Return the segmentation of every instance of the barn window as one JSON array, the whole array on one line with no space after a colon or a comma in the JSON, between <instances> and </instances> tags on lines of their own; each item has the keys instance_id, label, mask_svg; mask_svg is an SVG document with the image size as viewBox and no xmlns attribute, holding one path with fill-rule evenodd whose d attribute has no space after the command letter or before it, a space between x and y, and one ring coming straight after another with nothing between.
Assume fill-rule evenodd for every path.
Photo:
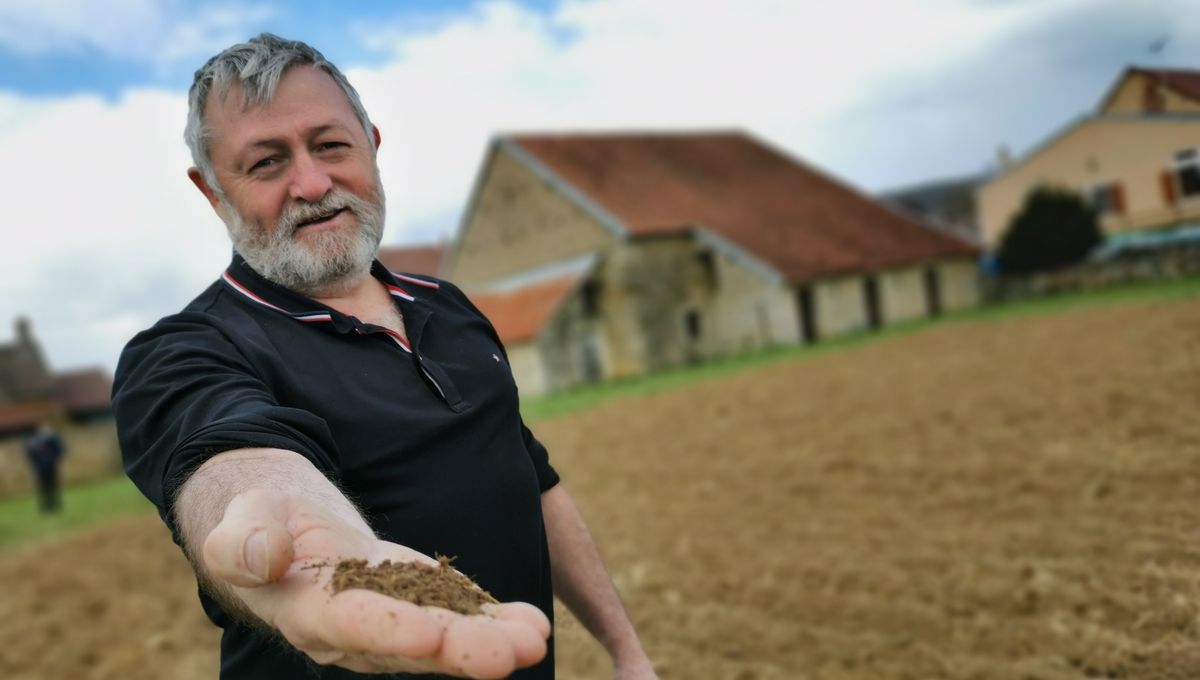
<instances>
[{"instance_id":1,"label":"barn window","mask_svg":"<svg viewBox=\"0 0 1200 680\"><path fill-rule=\"evenodd\" d=\"M711 250L703 250L697 253L696 258L701 270L701 275L705 286L711 289L715 289L718 284L718 277L715 253Z\"/></svg>"},{"instance_id":2,"label":"barn window","mask_svg":"<svg viewBox=\"0 0 1200 680\"><path fill-rule=\"evenodd\" d=\"M685 329L689 340L696 340L700 339L702 332L700 311L694 309L690 309L685 314L684 319Z\"/></svg>"},{"instance_id":3,"label":"barn window","mask_svg":"<svg viewBox=\"0 0 1200 680\"><path fill-rule=\"evenodd\" d=\"M599 315L600 299L600 285L598 281L594 280L588 280L582 285L580 295L581 299L582 313L585 318L594 318Z\"/></svg>"}]
</instances>

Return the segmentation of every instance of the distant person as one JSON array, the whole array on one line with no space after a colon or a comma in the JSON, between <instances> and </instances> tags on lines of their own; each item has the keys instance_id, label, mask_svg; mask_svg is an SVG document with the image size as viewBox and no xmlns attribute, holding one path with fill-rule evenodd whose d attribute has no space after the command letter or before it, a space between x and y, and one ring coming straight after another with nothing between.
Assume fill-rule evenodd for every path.
<instances>
[{"instance_id":1,"label":"distant person","mask_svg":"<svg viewBox=\"0 0 1200 680\"><path fill-rule=\"evenodd\" d=\"M516 385L495 329L458 288L438 279L391 273L376 258L384 223L384 197L375 154L382 138L344 75L309 45L264 34L217 54L194 74L186 135L195 165L187 174L228 228L236 252L226 271L190 305L130 340L118 365L113 404L126 472L156 506L196 568L206 614L224 630L221 646L221 680L346 680L371 672L546 680L555 677L550 623L555 593L610 653L616 680L654 680L656 676L582 519L542 446L521 420ZM485 616L466 616L357 589L329 594L330 569L308 569L349 559L433 562L439 552L501 601Z\"/></svg>"},{"instance_id":2,"label":"distant person","mask_svg":"<svg viewBox=\"0 0 1200 680\"><path fill-rule=\"evenodd\" d=\"M61 507L59 473L59 465L66 452L65 444L56 431L48 424L42 424L34 434L28 438L25 444L25 453L36 479L38 502L41 512L45 514L57 512Z\"/></svg>"}]
</instances>

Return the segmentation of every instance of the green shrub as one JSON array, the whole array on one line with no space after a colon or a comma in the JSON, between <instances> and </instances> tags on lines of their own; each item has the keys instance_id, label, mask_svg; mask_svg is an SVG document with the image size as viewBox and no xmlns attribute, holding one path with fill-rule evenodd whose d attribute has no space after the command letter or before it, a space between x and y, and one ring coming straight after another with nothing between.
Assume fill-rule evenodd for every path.
<instances>
[{"instance_id":1,"label":"green shrub","mask_svg":"<svg viewBox=\"0 0 1200 680\"><path fill-rule=\"evenodd\" d=\"M1006 274L1021 274L1055 269L1081 261L1104 239L1099 229L1096 212L1081 196L1068 190L1049 187L1036 187L1028 196L1020 212L1014 217L1002 239L998 254L1002 272Z\"/></svg>"}]
</instances>

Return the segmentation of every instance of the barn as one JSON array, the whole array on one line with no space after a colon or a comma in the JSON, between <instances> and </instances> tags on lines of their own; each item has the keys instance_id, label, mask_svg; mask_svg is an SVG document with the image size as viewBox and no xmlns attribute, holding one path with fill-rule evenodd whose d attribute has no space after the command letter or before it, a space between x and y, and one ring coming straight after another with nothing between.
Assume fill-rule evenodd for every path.
<instances>
[{"instance_id":1,"label":"barn","mask_svg":"<svg viewBox=\"0 0 1200 680\"><path fill-rule=\"evenodd\" d=\"M872 199L864 193L743 131L697 133L501 135L490 142L457 235L441 263L441 275L459 284L492 320L507 346L519 386L525 394L542 394L589 382L639 375L749 350L784 344L808 343L975 305L979 300L975 244L931 228Z\"/></svg>"}]
</instances>

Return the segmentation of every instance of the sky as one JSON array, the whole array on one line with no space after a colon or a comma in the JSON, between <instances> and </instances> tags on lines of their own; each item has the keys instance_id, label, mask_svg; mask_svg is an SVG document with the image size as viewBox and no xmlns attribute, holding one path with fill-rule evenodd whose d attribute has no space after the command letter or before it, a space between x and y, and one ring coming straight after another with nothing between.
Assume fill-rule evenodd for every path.
<instances>
[{"instance_id":1,"label":"sky","mask_svg":"<svg viewBox=\"0 0 1200 680\"><path fill-rule=\"evenodd\" d=\"M383 136L378 160L389 205L384 245L452 240L488 142L495 134L515 131L743 129L869 193L987 171L1002 144L1019 155L1094 107L1127 65L1200 67L1200 4L1192 0L562 0L255 1L135 0L0 0L0 195L6 210L0 247L0 343L11 342L15 317L28 316L53 371L95 366L114 371L121 348L134 334L187 304L221 273L231 254L225 228L185 176L191 160L182 139L191 74L213 54L264 30L309 42L347 73ZM1149 46L1164 37L1167 46L1155 54Z\"/></svg>"}]
</instances>

